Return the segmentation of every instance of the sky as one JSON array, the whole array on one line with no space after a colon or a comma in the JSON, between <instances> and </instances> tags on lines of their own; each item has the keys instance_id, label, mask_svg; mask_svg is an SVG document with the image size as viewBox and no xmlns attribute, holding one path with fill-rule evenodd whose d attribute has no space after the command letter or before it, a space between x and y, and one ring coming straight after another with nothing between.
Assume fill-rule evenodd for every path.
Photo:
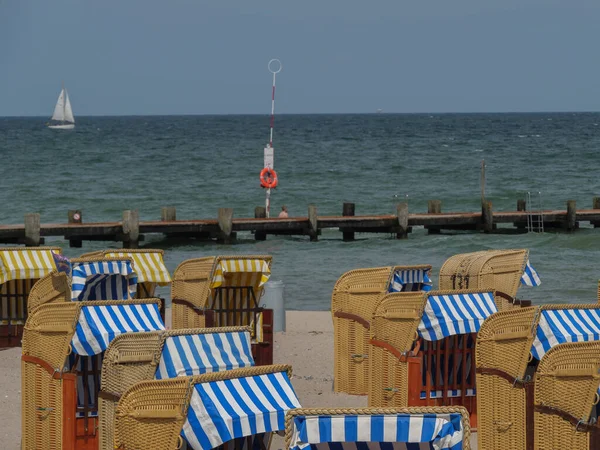
<instances>
[{"instance_id":1,"label":"sky","mask_svg":"<svg viewBox=\"0 0 600 450\"><path fill-rule=\"evenodd\" d=\"M594 0L251 0L0 0L0 116L50 116L64 80L76 115L269 114L272 76L267 69L268 60L279 57L284 67L277 79L277 113L367 113L382 109L386 112L475 112L600 111L600 1Z\"/></svg>"}]
</instances>

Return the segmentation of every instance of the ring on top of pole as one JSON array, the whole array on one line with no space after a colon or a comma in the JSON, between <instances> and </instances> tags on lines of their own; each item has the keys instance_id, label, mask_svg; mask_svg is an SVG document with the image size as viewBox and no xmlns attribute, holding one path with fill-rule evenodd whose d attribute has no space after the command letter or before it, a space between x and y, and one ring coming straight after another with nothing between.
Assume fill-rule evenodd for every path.
<instances>
[{"instance_id":1,"label":"ring on top of pole","mask_svg":"<svg viewBox=\"0 0 600 450\"><path fill-rule=\"evenodd\" d=\"M271 73L276 74L282 71L282 64L280 60L278 59L271 59L268 64L268 68ZM278 67L276 71L272 66L274 63L278 64L274 67Z\"/></svg>"}]
</instances>

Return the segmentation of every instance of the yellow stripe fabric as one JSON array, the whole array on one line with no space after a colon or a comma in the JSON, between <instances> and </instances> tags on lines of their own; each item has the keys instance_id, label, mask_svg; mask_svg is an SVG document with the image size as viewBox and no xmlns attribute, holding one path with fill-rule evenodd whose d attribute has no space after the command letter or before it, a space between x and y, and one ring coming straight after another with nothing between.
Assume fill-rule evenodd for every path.
<instances>
[{"instance_id":1,"label":"yellow stripe fabric","mask_svg":"<svg viewBox=\"0 0 600 450\"><path fill-rule=\"evenodd\" d=\"M0 250L0 285L11 280L32 279L38 279L50 273L56 268L52 254L53 250L13 249L9 250Z\"/></svg>"},{"instance_id":2,"label":"yellow stripe fabric","mask_svg":"<svg viewBox=\"0 0 600 450\"><path fill-rule=\"evenodd\" d=\"M107 252L104 256L111 257L130 257L133 261L134 269L138 277L138 282L153 282L163 286L169 284L171 281L171 277L166 267L162 258L162 254L157 252Z\"/></svg>"},{"instance_id":3,"label":"yellow stripe fabric","mask_svg":"<svg viewBox=\"0 0 600 450\"><path fill-rule=\"evenodd\" d=\"M221 260L215 270L210 288L215 288L226 285L231 286L253 286L255 289L265 284L268 280L270 276L270 269L268 264L265 260L255 259L243 259L231 259Z\"/></svg>"}]
</instances>

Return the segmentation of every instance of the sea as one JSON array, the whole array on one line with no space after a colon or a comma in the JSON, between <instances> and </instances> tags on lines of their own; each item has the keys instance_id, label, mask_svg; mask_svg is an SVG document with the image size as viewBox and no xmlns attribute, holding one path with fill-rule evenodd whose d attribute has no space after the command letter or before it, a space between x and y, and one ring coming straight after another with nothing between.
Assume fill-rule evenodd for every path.
<instances>
[{"instance_id":1,"label":"sea","mask_svg":"<svg viewBox=\"0 0 600 450\"><path fill-rule=\"evenodd\" d=\"M287 206L290 216L306 216L309 203L316 205L319 215L341 215L343 202L355 202L357 215L394 213L396 203L408 201L410 212L427 212L427 200L441 200L443 212L464 212L480 210L482 160L486 171L485 195L496 211L516 209L517 200L530 194L533 208L565 209L567 200L576 200L578 208L592 208L592 198L600 194L600 113L412 114L382 114L336 115L277 115L273 142L279 185L272 195L272 214ZM138 209L141 220L158 220L162 206L176 206L178 219L215 218L219 207L233 207L235 217L253 217L255 207L264 205L265 193L258 183L263 161L263 149L269 138L269 116L258 115L205 116L78 117L75 131L51 130L43 126L47 118L0 118L0 224L22 223L24 213L39 212L43 223L66 222L68 209L82 209L83 221L119 221L125 209ZM472 232L447 232L430 236L423 228L414 228L407 240L396 240L385 234L357 234L355 242L343 242L338 231L324 231L316 243L305 237L269 237L265 242L255 242L251 234L239 234L235 245L147 235L142 247L165 249L166 265L172 271L185 259L222 254L268 254L273 256L272 279L284 282L286 307L292 310L328 310L335 281L347 270L391 265L432 264L435 287L442 262L454 254L489 249L529 248L531 263L543 281L540 287L521 287L518 296L538 304L596 302L600 265L600 231L585 223L576 233L555 232L489 235ZM114 242L84 242L82 249L69 248L62 238L46 238L46 244L63 246L67 256L121 245ZM168 288L160 294L169 299Z\"/></svg>"}]
</instances>

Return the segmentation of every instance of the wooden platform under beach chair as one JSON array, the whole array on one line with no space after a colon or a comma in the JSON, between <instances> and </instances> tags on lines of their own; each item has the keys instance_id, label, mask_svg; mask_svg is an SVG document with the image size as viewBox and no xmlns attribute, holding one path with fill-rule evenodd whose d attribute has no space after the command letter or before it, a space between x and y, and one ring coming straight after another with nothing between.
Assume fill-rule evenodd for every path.
<instances>
[{"instance_id":1,"label":"wooden platform under beach chair","mask_svg":"<svg viewBox=\"0 0 600 450\"><path fill-rule=\"evenodd\" d=\"M368 394L369 374L369 355L370 323L374 312L382 298L390 292L431 290L430 265L417 265L415 266L395 266L365 269L358 269L347 272L338 279L333 289L331 307L334 330L334 391L357 395L364 395Z\"/></svg>"},{"instance_id":2,"label":"wooden platform under beach chair","mask_svg":"<svg viewBox=\"0 0 600 450\"><path fill-rule=\"evenodd\" d=\"M560 361L569 348L550 353L551 348L570 342L600 341L600 304L585 305L566 304L562 305L548 305L503 311L492 315L483 323L477 338L476 355L479 421L478 441L481 448L533 449L535 423L533 406L535 382L549 375L559 377L560 383L555 386L565 393L568 385L576 392L579 381L583 381L579 368L584 369L584 378L590 375L589 366L595 364L596 356L586 359L584 350L579 354L582 358L577 363L569 357L563 359L572 363L553 372L539 372ZM572 411L591 411L594 405L594 397L590 395L581 396L572 395L565 402ZM586 416L582 415L581 427L583 431ZM548 363L540 364L550 352ZM555 402L554 396L548 396L549 403ZM566 440L574 438L565 435ZM551 448L564 448L560 446Z\"/></svg>"},{"instance_id":3,"label":"wooden platform under beach chair","mask_svg":"<svg viewBox=\"0 0 600 450\"><path fill-rule=\"evenodd\" d=\"M20 346L23 330L23 326L26 322L28 310L28 297L33 285L40 279L56 269L54 261L53 254L60 254L62 250L58 247L14 248L0 247L0 348Z\"/></svg>"},{"instance_id":4,"label":"wooden platform under beach chair","mask_svg":"<svg viewBox=\"0 0 600 450\"><path fill-rule=\"evenodd\" d=\"M102 258L128 258L132 260L134 269L137 276L137 287L136 298L145 298L154 297L158 286L168 286L172 281L168 270L164 262L164 251L157 249L132 249L122 250L109 249L89 253L81 256L83 258L99 257Z\"/></svg>"},{"instance_id":5,"label":"wooden platform under beach chair","mask_svg":"<svg viewBox=\"0 0 600 450\"><path fill-rule=\"evenodd\" d=\"M137 276L131 259L126 257L114 257L91 256L87 257L69 259L64 258L58 263L60 267L39 280L31 289L28 306L30 310L44 304L69 301L100 300L119 300L135 298L137 290Z\"/></svg>"},{"instance_id":6,"label":"wooden platform under beach chair","mask_svg":"<svg viewBox=\"0 0 600 450\"><path fill-rule=\"evenodd\" d=\"M470 415L472 428L477 426L477 412L474 357L475 337L483 321L497 310L493 291L463 290L459 291L402 292L388 294L379 304L375 312L371 326L370 354L371 368L369 390L369 407L442 406L465 406Z\"/></svg>"},{"instance_id":7,"label":"wooden platform under beach chair","mask_svg":"<svg viewBox=\"0 0 600 450\"><path fill-rule=\"evenodd\" d=\"M541 282L536 272L529 262L529 251L524 249L518 250L489 250L455 255L446 260L440 269L439 280L439 290L473 289L486 290L495 290L497 303L499 311L520 306L530 306L532 302L524 300L518 300L516 296L520 285L533 286L539 286Z\"/></svg>"},{"instance_id":8,"label":"wooden platform under beach chair","mask_svg":"<svg viewBox=\"0 0 600 450\"><path fill-rule=\"evenodd\" d=\"M136 300L113 301L108 300L63 302L44 304L30 311L23 335L23 350L21 367L22 397L22 450L52 449L57 450L98 450L97 428L98 424L97 404L102 356L108 345L115 336L125 333L144 332L164 330L164 325L159 313L160 300L156 299L134 299Z\"/></svg>"},{"instance_id":9,"label":"wooden platform under beach chair","mask_svg":"<svg viewBox=\"0 0 600 450\"><path fill-rule=\"evenodd\" d=\"M115 448L125 450L177 450L185 444L190 450L207 450L217 448L226 450L257 449L268 449L271 433L285 430L285 415L287 411L301 406L290 382L291 366L276 365L237 369L188 377L181 377L165 380L140 382L127 391L119 401L116 417Z\"/></svg>"},{"instance_id":10,"label":"wooden platform under beach chair","mask_svg":"<svg viewBox=\"0 0 600 450\"><path fill-rule=\"evenodd\" d=\"M250 335L248 327L224 327L219 328L190 329L152 332L146 333L129 333L118 336L109 344L104 356L101 377L101 390L99 394L99 413L100 421L99 428L100 450L114 450L114 434L115 412L118 401L126 391L140 381L167 379L182 376L189 376L255 366L250 347Z\"/></svg>"},{"instance_id":11,"label":"wooden platform under beach chair","mask_svg":"<svg viewBox=\"0 0 600 450\"><path fill-rule=\"evenodd\" d=\"M172 329L201 328L208 326L250 326L251 330L253 355L258 365L273 364L273 311L260 307L260 299L264 291L264 284L268 281L271 271L272 256L238 255L209 257L186 260L179 265L173 275L171 295L172 299ZM211 323L207 322L212 315Z\"/></svg>"},{"instance_id":12,"label":"wooden platform under beach chair","mask_svg":"<svg viewBox=\"0 0 600 450\"><path fill-rule=\"evenodd\" d=\"M467 410L460 407L428 407L424 408L327 408L295 409L288 412L286 416L286 450L359 450L395 450L418 449L443 450L470 450L470 428Z\"/></svg>"}]
</instances>

